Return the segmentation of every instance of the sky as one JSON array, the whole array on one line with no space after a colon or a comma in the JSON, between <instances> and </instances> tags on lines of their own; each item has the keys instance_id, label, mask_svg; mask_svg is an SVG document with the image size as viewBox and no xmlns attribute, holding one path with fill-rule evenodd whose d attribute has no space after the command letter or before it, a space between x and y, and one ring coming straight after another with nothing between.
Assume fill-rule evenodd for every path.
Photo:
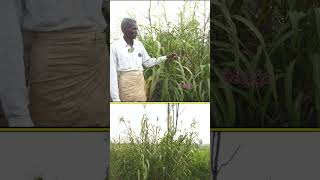
<instances>
[{"instance_id":1,"label":"sky","mask_svg":"<svg viewBox=\"0 0 320 180\"><path fill-rule=\"evenodd\" d=\"M115 39L119 39L122 35L121 29L120 27L122 19L130 15L137 20L138 24L142 24L145 25L149 24L147 16L148 15L149 5L150 1L114 1L114 0L110 2L110 40L112 43ZM160 2L158 1L152 0L151 4L151 8L152 20L156 20L155 16L158 16L163 13L163 9L161 3L164 7L168 18L168 21L177 21L177 14L182 7L183 7L184 1L181 0ZM209 1L202 0L198 2L199 4L199 10L196 15L200 21L200 22L204 22L204 17L209 17L210 8ZM194 8L194 1L190 1L190 6Z\"/></svg>"},{"instance_id":2,"label":"sky","mask_svg":"<svg viewBox=\"0 0 320 180\"><path fill-rule=\"evenodd\" d=\"M140 123L142 117L145 112L149 118L151 123L154 124L159 125L163 130L166 129L166 121L167 113L166 104L147 104L145 110L143 104L110 104L110 118L111 128L110 135L111 139L112 139L124 136L123 132L126 130L125 125L118 120L122 117L126 120L129 120L133 130L138 134L141 128ZM198 123L196 130L199 134L199 139L201 139L204 145L210 143L210 104L180 104L180 112L182 112L179 117L182 123L178 123L178 128L183 129L189 128L191 123L195 119ZM157 123L157 116L160 119Z\"/></svg>"},{"instance_id":3,"label":"sky","mask_svg":"<svg viewBox=\"0 0 320 180\"><path fill-rule=\"evenodd\" d=\"M226 162L234 152L238 145L240 145L240 149L232 161L219 172L219 180L283 180L319 180L320 178L319 170L320 160L320 132L285 132L281 133L271 132L251 132L233 133L223 132L221 135L220 163Z\"/></svg>"}]
</instances>

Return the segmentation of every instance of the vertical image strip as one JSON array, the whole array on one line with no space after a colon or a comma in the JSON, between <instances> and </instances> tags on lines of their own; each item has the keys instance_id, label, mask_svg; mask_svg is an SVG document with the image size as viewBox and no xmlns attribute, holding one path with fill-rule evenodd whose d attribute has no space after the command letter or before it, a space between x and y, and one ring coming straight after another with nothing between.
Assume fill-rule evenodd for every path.
<instances>
[{"instance_id":1,"label":"vertical image strip","mask_svg":"<svg viewBox=\"0 0 320 180\"><path fill-rule=\"evenodd\" d=\"M1 68L2 75L0 80L2 85L0 89L0 126L8 127L108 127L108 108L108 68L107 63L109 56L105 29L109 29L107 25L109 21L108 12L108 1L102 0L96 0L62 1L58 3L48 0L38 1L25 0L21 1L15 1L1 5L3 16L6 23L0 37L3 44L0 53L2 61Z\"/></svg>"},{"instance_id":2,"label":"vertical image strip","mask_svg":"<svg viewBox=\"0 0 320 180\"><path fill-rule=\"evenodd\" d=\"M244 1L222 0L211 0L212 11L211 26L213 30L212 39L212 52L214 63L212 74L213 88L212 126L216 128L231 127L249 128L268 127L292 128L307 127L319 127L320 113L320 73L319 53L320 49L319 13L320 3L316 0L305 1L295 0L264 0L260 1L250 0Z\"/></svg>"},{"instance_id":3,"label":"vertical image strip","mask_svg":"<svg viewBox=\"0 0 320 180\"><path fill-rule=\"evenodd\" d=\"M156 1L152 0L144 1L116 1L114 0L110 2L110 41L111 45L110 56L110 94L112 102L144 102L148 101L159 102L210 102L210 37L209 33L210 29L210 4L208 0L204 1Z\"/></svg>"}]
</instances>

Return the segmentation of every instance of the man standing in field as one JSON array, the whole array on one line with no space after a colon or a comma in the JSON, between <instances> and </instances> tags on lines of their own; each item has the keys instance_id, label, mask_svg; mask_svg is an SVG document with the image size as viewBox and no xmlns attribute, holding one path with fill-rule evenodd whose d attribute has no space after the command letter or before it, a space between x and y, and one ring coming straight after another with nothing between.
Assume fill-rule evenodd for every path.
<instances>
[{"instance_id":1,"label":"man standing in field","mask_svg":"<svg viewBox=\"0 0 320 180\"><path fill-rule=\"evenodd\" d=\"M121 39L115 42L111 45L110 62L110 77L111 81L110 90L110 94L112 101L125 101L129 102L136 101L147 101L145 82L143 72L143 67L151 67L161 63L167 60L172 60L177 57L176 53L172 53L168 55L157 58L150 58L142 43L136 39L138 32L137 22L133 19L127 18L123 18L121 25L121 29L124 35Z\"/></svg>"}]
</instances>

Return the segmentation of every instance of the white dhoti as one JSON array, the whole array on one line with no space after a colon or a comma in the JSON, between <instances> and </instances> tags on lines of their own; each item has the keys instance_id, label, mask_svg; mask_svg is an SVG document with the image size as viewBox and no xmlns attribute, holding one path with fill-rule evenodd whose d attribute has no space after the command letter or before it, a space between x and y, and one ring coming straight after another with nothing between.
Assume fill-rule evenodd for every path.
<instances>
[{"instance_id":1,"label":"white dhoti","mask_svg":"<svg viewBox=\"0 0 320 180\"><path fill-rule=\"evenodd\" d=\"M119 73L118 80L119 94L121 101L127 102L140 101L144 102L147 100L146 89L145 81L144 76L142 71L122 71Z\"/></svg>"}]
</instances>

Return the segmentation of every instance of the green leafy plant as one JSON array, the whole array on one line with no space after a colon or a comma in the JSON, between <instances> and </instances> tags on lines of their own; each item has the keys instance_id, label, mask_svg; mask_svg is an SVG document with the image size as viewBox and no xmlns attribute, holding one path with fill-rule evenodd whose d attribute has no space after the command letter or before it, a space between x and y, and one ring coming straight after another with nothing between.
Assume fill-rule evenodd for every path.
<instances>
[{"instance_id":1,"label":"green leafy plant","mask_svg":"<svg viewBox=\"0 0 320 180\"><path fill-rule=\"evenodd\" d=\"M212 17L211 26L213 38L211 46L213 47L212 56L213 62L211 78L213 86L212 92L213 98L213 109L212 113L215 127L314 127L320 125L319 96L319 82L320 18L320 2L313 0L308 1L290 0L263 0L259 1L249 0L214 0L211 5Z\"/></svg>"},{"instance_id":2,"label":"green leafy plant","mask_svg":"<svg viewBox=\"0 0 320 180\"><path fill-rule=\"evenodd\" d=\"M176 52L179 57L176 61L169 63L167 62L156 67L150 68L145 71L145 75L148 93L148 101L204 101L208 102L210 99L210 45L208 29L209 19L204 19L207 21L203 27L201 27L200 21L195 14L196 11L202 10L196 4L191 7L191 2L186 2L181 10L178 14L178 22L168 22L166 15L165 8L163 7L163 13L161 17L156 17L159 21L151 21L151 15L149 16L151 24L147 26L140 26L141 35L139 39L144 45L150 56L155 57L163 56L173 52Z\"/></svg>"}]
</instances>

